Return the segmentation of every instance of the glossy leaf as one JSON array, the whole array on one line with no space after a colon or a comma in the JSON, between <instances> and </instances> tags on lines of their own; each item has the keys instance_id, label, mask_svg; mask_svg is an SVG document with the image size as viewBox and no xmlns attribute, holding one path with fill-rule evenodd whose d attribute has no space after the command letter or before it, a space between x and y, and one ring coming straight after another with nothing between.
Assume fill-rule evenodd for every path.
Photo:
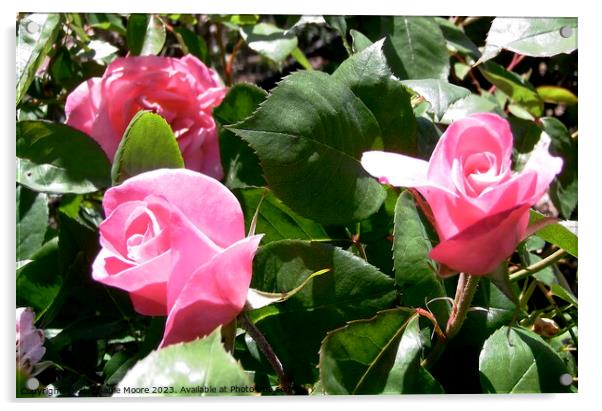
<instances>
[{"instance_id":1,"label":"glossy leaf","mask_svg":"<svg viewBox=\"0 0 602 411\"><path fill-rule=\"evenodd\" d=\"M86 16L87 20L91 27L98 28L103 30L114 31L119 34L125 36L127 33L127 31L123 24L122 18L120 15L111 13L87 13Z\"/></svg>"},{"instance_id":2,"label":"glossy leaf","mask_svg":"<svg viewBox=\"0 0 602 411\"><path fill-rule=\"evenodd\" d=\"M48 210L48 198L46 194L42 193L38 193L28 190L25 186L18 185L16 189L16 206L17 210L16 221L16 261L25 260L32 256L43 244L48 224L49 211Z\"/></svg>"},{"instance_id":3,"label":"glossy leaf","mask_svg":"<svg viewBox=\"0 0 602 411\"><path fill-rule=\"evenodd\" d=\"M204 39L200 36L184 27L177 27L173 29L175 33L180 36L181 40L186 49L183 51L186 53L190 53L198 58L207 65L210 65L210 57L208 47Z\"/></svg>"},{"instance_id":4,"label":"glossy leaf","mask_svg":"<svg viewBox=\"0 0 602 411\"><path fill-rule=\"evenodd\" d=\"M298 42L296 36L269 23L257 23L259 24L241 26L240 33L247 44L251 49L277 63L282 63L297 47Z\"/></svg>"},{"instance_id":5,"label":"glossy leaf","mask_svg":"<svg viewBox=\"0 0 602 411\"><path fill-rule=\"evenodd\" d=\"M563 249L572 255L578 258L578 239L576 234L560 223L556 223L554 224L548 225L537 231L535 233L539 237ZM531 210L530 213L530 224L545 218L545 216L537 211Z\"/></svg>"},{"instance_id":6,"label":"glossy leaf","mask_svg":"<svg viewBox=\"0 0 602 411\"><path fill-rule=\"evenodd\" d=\"M457 101L470 95L470 90L451 84L444 80L432 79L423 79L419 80L406 80L401 83L423 97L430 104L431 108L435 115L435 120L440 120L450 105Z\"/></svg>"},{"instance_id":7,"label":"glossy leaf","mask_svg":"<svg viewBox=\"0 0 602 411\"><path fill-rule=\"evenodd\" d=\"M552 294L560 298L570 304L578 308L578 301L575 295L570 291L558 284L552 284L551 289Z\"/></svg>"},{"instance_id":8,"label":"glossy leaf","mask_svg":"<svg viewBox=\"0 0 602 411\"><path fill-rule=\"evenodd\" d=\"M146 171L163 168L183 168L184 164L178 144L169 124L159 115L146 111L140 111L131 120L118 147L112 167L111 174L114 184L120 183L129 178Z\"/></svg>"},{"instance_id":9,"label":"glossy leaf","mask_svg":"<svg viewBox=\"0 0 602 411\"><path fill-rule=\"evenodd\" d=\"M297 72L282 80L255 113L248 119L227 128L248 142L260 158L265 177L272 191L295 212L324 224L342 224L363 219L376 211L384 201L385 192L378 182L367 174L358 160L364 151L378 147L380 132L377 121L362 101L345 86L323 72Z\"/></svg>"},{"instance_id":10,"label":"glossy leaf","mask_svg":"<svg viewBox=\"0 0 602 411\"><path fill-rule=\"evenodd\" d=\"M357 30L351 29L350 34L352 38L352 49L354 53L358 53L371 46L373 43L369 38Z\"/></svg>"},{"instance_id":11,"label":"glossy leaf","mask_svg":"<svg viewBox=\"0 0 602 411\"><path fill-rule=\"evenodd\" d=\"M53 45L60 28L61 15L57 13L49 14L35 13L27 16L19 21L17 37L16 54L16 104L18 105L32 82L37 72Z\"/></svg>"},{"instance_id":12,"label":"glossy leaf","mask_svg":"<svg viewBox=\"0 0 602 411\"><path fill-rule=\"evenodd\" d=\"M440 122L444 124L449 124L452 122L465 117L469 114L481 112L492 112L505 117L503 110L493 96L471 94L466 97L455 102L448 108Z\"/></svg>"},{"instance_id":13,"label":"glossy leaf","mask_svg":"<svg viewBox=\"0 0 602 411\"><path fill-rule=\"evenodd\" d=\"M252 383L238 362L229 354L225 350L221 342L221 337L219 329L208 336L191 342L175 344L153 352L134 366L126 375L119 385L120 392L117 396L132 396L126 389L148 389L146 395L177 396L241 395L246 393L237 393L235 388L252 388ZM208 392L199 391L199 387L206 387ZM154 388L159 388L156 392L152 392Z\"/></svg>"},{"instance_id":14,"label":"glossy leaf","mask_svg":"<svg viewBox=\"0 0 602 411\"><path fill-rule=\"evenodd\" d=\"M16 144L17 166L17 182L35 191L55 193L86 193L97 191L110 185L110 164L105 154L97 143L85 134L66 125L42 121L22 121L17 123L16 128L17 140Z\"/></svg>"},{"instance_id":15,"label":"glossy leaf","mask_svg":"<svg viewBox=\"0 0 602 411\"><path fill-rule=\"evenodd\" d=\"M127 29L127 40L128 48L133 55L157 55L162 49L165 43L166 37L165 25L159 18L153 15L143 14L131 14L128 20Z\"/></svg>"},{"instance_id":16,"label":"glossy leaf","mask_svg":"<svg viewBox=\"0 0 602 411\"><path fill-rule=\"evenodd\" d=\"M249 317L262 331L283 363L286 370L297 383L315 383L320 344L327 332L342 326L348 321L373 316L377 311L389 308L397 298L392 279L358 257L337 247L326 244L295 240L283 240L261 247L255 258L251 287L270 293L286 292L294 289L313 273L328 268L332 270L317 277L286 301L248 312Z\"/></svg>"},{"instance_id":17,"label":"glossy leaf","mask_svg":"<svg viewBox=\"0 0 602 411\"><path fill-rule=\"evenodd\" d=\"M480 71L486 79L505 93L513 101L522 106L534 116L539 118L543 113L543 102L533 85L516 74L507 70L503 67L493 62L488 62L478 66Z\"/></svg>"},{"instance_id":18,"label":"glossy leaf","mask_svg":"<svg viewBox=\"0 0 602 411\"><path fill-rule=\"evenodd\" d=\"M550 187L549 193L552 201L565 219L570 219L573 211L577 205L578 199L578 156L577 143L571 136L565 125L560 121L553 117L545 117L541 119L542 130L551 138L550 151L552 155L563 157L563 167L561 172L554 180Z\"/></svg>"},{"instance_id":19,"label":"glossy leaf","mask_svg":"<svg viewBox=\"0 0 602 411\"><path fill-rule=\"evenodd\" d=\"M420 366L421 354L423 348L417 314L412 310L399 308L380 312L374 318L349 322L345 327L329 332L320 349L320 379L324 391L328 394L352 395L357 394L383 394L442 393L442 388L425 369Z\"/></svg>"},{"instance_id":20,"label":"glossy leaf","mask_svg":"<svg viewBox=\"0 0 602 411\"><path fill-rule=\"evenodd\" d=\"M58 239L56 237L43 245L30 259L33 260L18 270L16 276L16 302L18 307L32 307L38 316L41 316L53 302L59 291L63 282L63 277L59 265L59 256Z\"/></svg>"},{"instance_id":21,"label":"glossy leaf","mask_svg":"<svg viewBox=\"0 0 602 411\"><path fill-rule=\"evenodd\" d=\"M550 57L560 53L569 53L577 49L577 18L540 18L496 17L491 24L483 54L480 60L482 62L492 59L503 49L528 56L539 57Z\"/></svg>"},{"instance_id":22,"label":"glossy leaf","mask_svg":"<svg viewBox=\"0 0 602 411\"><path fill-rule=\"evenodd\" d=\"M240 201L245 217L245 224L248 230L257 208L259 207L256 223L256 233L260 233L265 234L261 243L266 244L275 241L287 239L316 240L324 240L330 238L321 225L313 221L300 216L291 210L271 192L267 189L255 188L244 188L235 192Z\"/></svg>"},{"instance_id":23,"label":"glossy leaf","mask_svg":"<svg viewBox=\"0 0 602 411\"><path fill-rule=\"evenodd\" d=\"M546 393L569 392L568 387L561 383L562 375L568 373L562 360L558 355L543 339L533 332L517 327L509 328L505 326L496 331L485 343L479 357L479 368L483 390L487 393Z\"/></svg>"},{"instance_id":24,"label":"glossy leaf","mask_svg":"<svg viewBox=\"0 0 602 411\"><path fill-rule=\"evenodd\" d=\"M427 228L428 223L416 204L413 197L409 191L404 191L398 198L395 209L395 219L393 251L396 283L400 288L402 296L400 305L410 307L424 307L433 310L439 322L445 322L449 313L449 304L445 301L429 302L434 299L447 296L442 282L437 273L437 264L428 257L433 245Z\"/></svg>"},{"instance_id":25,"label":"glossy leaf","mask_svg":"<svg viewBox=\"0 0 602 411\"><path fill-rule=\"evenodd\" d=\"M436 17L435 20L439 26L445 38L448 50L452 53L459 53L470 58L471 62L475 62L479 58L481 54L474 42L467 36L462 28L449 20L444 18Z\"/></svg>"},{"instance_id":26,"label":"glossy leaf","mask_svg":"<svg viewBox=\"0 0 602 411\"><path fill-rule=\"evenodd\" d=\"M220 144L221 160L225 175L224 182L230 189L266 185L265 180L256 154L245 141L227 129L220 128ZM246 83L240 83L232 86L220 105L213 109L213 116L222 126L230 125L243 120L250 116L266 98L267 94L262 88Z\"/></svg>"},{"instance_id":27,"label":"glossy leaf","mask_svg":"<svg viewBox=\"0 0 602 411\"><path fill-rule=\"evenodd\" d=\"M410 102L409 95L393 75L388 65L383 49L383 39L345 60L331 76L336 80L350 88L357 97L371 110L379 124L381 130L384 150L410 154L416 153L416 122Z\"/></svg>"},{"instance_id":28,"label":"glossy leaf","mask_svg":"<svg viewBox=\"0 0 602 411\"><path fill-rule=\"evenodd\" d=\"M450 70L449 57L447 52L445 39L439 26L432 17L400 16L384 19L382 26L382 35L389 35L393 52L388 54L389 61L396 75L402 79L423 79L428 78L447 79Z\"/></svg>"},{"instance_id":29,"label":"glossy leaf","mask_svg":"<svg viewBox=\"0 0 602 411\"><path fill-rule=\"evenodd\" d=\"M568 89L562 87L554 86L540 86L536 88L537 92L544 102L549 103L560 103L568 105L574 105L578 103L578 98L573 92Z\"/></svg>"}]
</instances>

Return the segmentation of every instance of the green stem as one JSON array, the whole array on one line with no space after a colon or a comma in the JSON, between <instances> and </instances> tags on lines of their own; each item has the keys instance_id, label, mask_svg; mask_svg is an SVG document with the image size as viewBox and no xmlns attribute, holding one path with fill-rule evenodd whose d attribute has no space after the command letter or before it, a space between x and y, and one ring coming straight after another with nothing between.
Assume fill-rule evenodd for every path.
<instances>
[{"instance_id":1,"label":"green stem","mask_svg":"<svg viewBox=\"0 0 602 411\"><path fill-rule=\"evenodd\" d=\"M238 318L239 324L253 339L266 358L270 363L277 375L281 386L284 392L290 395L293 394L290 382L284 370L282 363L273 350L271 346L265 337L257 327L248 319L247 315L243 312Z\"/></svg>"},{"instance_id":2,"label":"green stem","mask_svg":"<svg viewBox=\"0 0 602 411\"><path fill-rule=\"evenodd\" d=\"M456 336L463 324L477 288L480 277L461 273L458 282L454 304L447 323L446 330L446 338L438 340L436 345L427 357L423 361L421 365L426 368L431 367L437 360L445 349L447 342Z\"/></svg>"},{"instance_id":3,"label":"green stem","mask_svg":"<svg viewBox=\"0 0 602 411\"><path fill-rule=\"evenodd\" d=\"M562 249L558 249L558 250L551 254L545 258L529 266L510 275L509 278L511 282L517 281L539 271L540 271L556 262L566 254L566 251Z\"/></svg>"},{"instance_id":4,"label":"green stem","mask_svg":"<svg viewBox=\"0 0 602 411\"><path fill-rule=\"evenodd\" d=\"M477 288L480 277L462 273L461 276L466 276L463 289L459 296L457 303L457 308L454 316L450 316L446 329L446 335L448 339L454 338L461 328L463 324Z\"/></svg>"}]
</instances>

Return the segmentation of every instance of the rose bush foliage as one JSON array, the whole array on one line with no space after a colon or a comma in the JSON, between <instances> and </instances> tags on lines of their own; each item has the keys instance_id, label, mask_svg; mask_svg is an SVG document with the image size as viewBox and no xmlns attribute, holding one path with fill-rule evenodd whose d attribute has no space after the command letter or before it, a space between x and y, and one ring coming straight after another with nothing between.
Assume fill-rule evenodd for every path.
<instances>
[{"instance_id":1,"label":"rose bush foliage","mask_svg":"<svg viewBox=\"0 0 602 411\"><path fill-rule=\"evenodd\" d=\"M167 387L154 395L212 395L219 390L193 391L193 387L235 387L229 394L351 394L577 392L577 90L576 22L574 18L515 18L205 15L36 13L19 15L17 38L17 276L17 396L56 396L131 395L123 390Z\"/></svg>"}]
</instances>

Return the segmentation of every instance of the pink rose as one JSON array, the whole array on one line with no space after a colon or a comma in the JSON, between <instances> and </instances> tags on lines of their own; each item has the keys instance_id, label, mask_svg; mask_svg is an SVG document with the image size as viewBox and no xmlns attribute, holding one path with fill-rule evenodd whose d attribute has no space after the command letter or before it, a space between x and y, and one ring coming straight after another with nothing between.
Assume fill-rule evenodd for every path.
<instances>
[{"instance_id":1,"label":"pink rose","mask_svg":"<svg viewBox=\"0 0 602 411\"><path fill-rule=\"evenodd\" d=\"M252 261L262 235L246 237L242 210L235 196L217 180L199 173L184 169L161 169L140 174L106 191L103 202L106 219L100 224L100 242L102 249L93 264L93 278L104 284L120 288L129 292L135 310L143 315L168 316L162 346L194 339L209 333L219 325L232 321L244 307L252 273Z\"/></svg>"},{"instance_id":2,"label":"pink rose","mask_svg":"<svg viewBox=\"0 0 602 411\"><path fill-rule=\"evenodd\" d=\"M42 330L35 328L34 323L34 319L35 315L31 308L16 308L16 364L17 368L30 375L34 367L42 358L46 350L43 345L44 341L44 334Z\"/></svg>"},{"instance_id":3,"label":"pink rose","mask_svg":"<svg viewBox=\"0 0 602 411\"><path fill-rule=\"evenodd\" d=\"M513 173L511 159L513 138L508 122L498 115L487 113L477 113L452 123L441 137L428 162L398 154L374 151L364 153L361 161L363 166L368 172L382 181L396 186L415 187L425 198L433 212L440 243L431 250L430 257L454 270L474 275L488 274L513 253L516 246L526 235L530 208L544 195L554 176L560 172L563 163L560 158L550 156L547 149L536 152L520 173Z\"/></svg>"},{"instance_id":4,"label":"pink rose","mask_svg":"<svg viewBox=\"0 0 602 411\"><path fill-rule=\"evenodd\" d=\"M218 179L223 177L216 126L212 116L212 109L222 101L226 91L220 84L217 74L191 54L179 59L168 57L145 56L118 58L108 66L102 78L92 78L81 84L67 97L65 108L67 124L89 135L98 142L112 161L123 134L134 115L141 110L150 110L164 117L171 126L177 139L187 168L204 173Z\"/></svg>"}]
</instances>

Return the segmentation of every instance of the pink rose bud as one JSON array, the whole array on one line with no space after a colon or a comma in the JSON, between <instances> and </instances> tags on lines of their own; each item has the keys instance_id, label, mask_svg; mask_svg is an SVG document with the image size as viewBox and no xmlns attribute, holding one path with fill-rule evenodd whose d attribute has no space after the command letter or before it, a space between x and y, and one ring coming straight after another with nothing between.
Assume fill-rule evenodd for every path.
<instances>
[{"instance_id":1,"label":"pink rose bud","mask_svg":"<svg viewBox=\"0 0 602 411\"><path fill-rule=\"evenodd\" d=\"M87 134L97 141L110 159L113 159L123 134L134 115L140 110L150 110L164 117L171 126L176 137L187 168L221 179L223 175L220 159L218 136L215 123L212 117L212 109L221 102L226 92L216 73L191 54L181 58L143 56L118 58L108 66L102 78L92 78L81 84L67 97L65 108L67 124Z\"/></svg>"},{"instance_id":2,"label":"pink rose bud","mask_svg":"<svg viewBox=\"0 0 602 411\"><path fill-rule=\"evenodd\" d=\"M28 374L31 374L33 367L40 361L46 350L43 345L44 341L44 334L42 330L35 328L33 323L35 315L31 308L16 308L16 367Z\"/></svg>"},{"instance_id":3,"label":"pink rose bud","mask_svg":"<svg viewBox=\"0 0 602 411\"><path fill-rule=\"evenodd\" d=\"M440 243L431 250L430 257L457 272L463 272L474 275L484 275L490 272L513 253L517 245L526 235L530 209L546 192L551 181L561 170L563 163L561 159L550 155L547 149L534 153L520 173L514 173L511 168L511 159L513 138L508 122L498 115L489 113L477 113L452 123L441 137L428 162L398 154L374 151L363 153L361 164L372 175L380 179L385 178L392 186L415 187L426 199L432 210Z\"/></svg>"},{"instance_id":4,"label":"pink rose bud","mask_svg":"<svg viewBox=\"0 0 602 411\"><path fill-rule=\"evenodd\" d=\"M93 279L129 292L135 310L143 315L167 316L167 323L161 346L194 339L208 334L219 325L232 321L243 308L251 279L252 261L262 235L245 237L244 217L236 197L224 186L213 178L185 169L161 169L140 174L106 191L103 202L106 218L100 226L100 242L102 249L93 264Z\"/></svg>"}]
</instances>

